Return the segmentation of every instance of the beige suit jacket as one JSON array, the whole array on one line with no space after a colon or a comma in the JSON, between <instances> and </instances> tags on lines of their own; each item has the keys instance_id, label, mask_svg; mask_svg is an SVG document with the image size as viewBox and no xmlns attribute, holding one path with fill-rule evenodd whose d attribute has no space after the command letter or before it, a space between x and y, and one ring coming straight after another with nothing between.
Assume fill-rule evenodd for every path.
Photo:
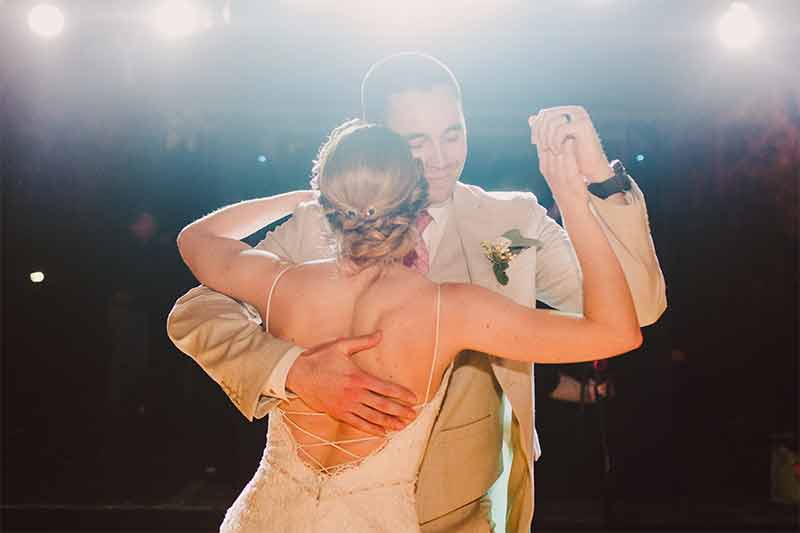
<instances>
[{"instance_id":1,"label":"beige suit jacket","mask_svg":"<svg viewBox=\"0 0 800 533\"><path fill-rule=\"evenodd\" d=\"M432 521L483 496L502 472L502 392L506 394L513 411L512 438L513 456L508 485L507 532L529 532L533 511L533 465L540 452L535 426L533 365L466 351L458 357L444 401L425 453L417 487L418 511L421 523ZM549 217L530 193L489 193L479 188L458 183L454 195L453 210L431 266L430 277L435 282L455 281L479 284L532 308L538 299L565 311L580 311L582 302L580 274L574 251L565 232ZM193 289L179 299L168 318L168 334L178 348L195 359L223 389L248 420L265 415L279 400L263 396L266 380L284 353L290 345L263 332L258 315L228 298L201 286ZM593 199L593 206L626 273L642 326L654 322L666 307L665 286L651 238L644 199L636 184L628 195L629 206ZM258 245L296 262L331 256L328 227L317 204L300 205L292 218ZM541 247L528 249L514 259L508 271L509 283L504 287L497 282L479 243L483 240L491 240L512 229L519 229L524 236L541 241Z\"/></svg>"}]
</instances>

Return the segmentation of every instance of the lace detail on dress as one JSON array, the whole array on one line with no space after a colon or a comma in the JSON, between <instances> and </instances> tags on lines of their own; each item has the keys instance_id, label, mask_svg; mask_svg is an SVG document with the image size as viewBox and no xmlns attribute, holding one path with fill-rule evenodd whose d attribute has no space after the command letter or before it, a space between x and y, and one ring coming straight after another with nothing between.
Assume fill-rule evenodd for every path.
<instances>
[{"instance_id":1,"label":"lace detail on dress","mask_svg":"<svg viewBox=\"0 0 800 533\"><path fill-rule=\"evenodd\" d=\"M416 419L402 430L391 434L382 447L369 454L357 463L327 474L316 470L299 458L295 442L282 414L278 411L271 415L267 446L255 475L227 512L220 531L226 533L286 532L315 533L346 531L356 533L368 532L419 533L415 494L417 476L429 435L444 397L452 370L452 364L446 371L439 389L433 399L423 407Z\"/></svg>"}]
</instances>

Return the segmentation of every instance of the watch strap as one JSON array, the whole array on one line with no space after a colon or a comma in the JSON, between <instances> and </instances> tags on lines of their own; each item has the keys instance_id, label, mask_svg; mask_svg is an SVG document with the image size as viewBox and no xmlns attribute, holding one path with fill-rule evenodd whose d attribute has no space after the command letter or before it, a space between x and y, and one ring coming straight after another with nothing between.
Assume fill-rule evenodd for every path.
<instances>
[{"instance_id":1,"label":"watch strap","mask_svg":"<svg viewBox=\"0 0 800 533\"><path fill-rule=\"evenodd\" d=\"M619 160L615 160L611 163L611 167L614 173L611 177L604 181L600 182L590 183L588 187L589 192L602 199L605 199L614 194L621 192L627 191L631 189L631 180L623 164Z\"/></svg>"}]
</instances>

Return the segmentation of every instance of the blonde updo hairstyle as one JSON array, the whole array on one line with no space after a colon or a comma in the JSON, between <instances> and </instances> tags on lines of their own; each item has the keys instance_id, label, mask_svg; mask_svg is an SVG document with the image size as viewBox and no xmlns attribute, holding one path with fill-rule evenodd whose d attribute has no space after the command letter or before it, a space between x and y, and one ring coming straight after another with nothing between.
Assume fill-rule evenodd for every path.
<instances>
[{"instance_id":1,"label":"blonde updo hairstyle","mask_svg":"<svg viewBox=\"0 0 800 533\"><path fill-rule=\"evenodd\" d=\"M418 214L428 204L427 183L422 175L421 166L412 156L405 139L385 127L353 119L335 128L320 150L312 172L312 184L316 184L320 192L320 202L336 238L340 258L348 260L359 269L378 264L401 260L415 248L419 236L414 223Z\"/></svg>"}]
</instances>

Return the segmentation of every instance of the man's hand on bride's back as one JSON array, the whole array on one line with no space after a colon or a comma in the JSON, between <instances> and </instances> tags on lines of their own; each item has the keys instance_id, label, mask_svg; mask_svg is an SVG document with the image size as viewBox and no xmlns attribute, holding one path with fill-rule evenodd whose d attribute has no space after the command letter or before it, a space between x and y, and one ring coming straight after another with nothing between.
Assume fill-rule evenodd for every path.
<instances>
[{"instance_id":1,"label":"man's hand on bride's back","mask_svg":"<svg viewBox=\"0 0 800 533\"><path fill-rule=\"evenodd\" d=\"M338 420L371 434L383 436L386 430L398 430L404 428L417 414L410 406L417 402L414 393L404 387L380 379L361 370L352 359L353 354L376 346L381 340L380 331L370 335L339 339L310 348L300 355L287 375L287 388L296 394L311 408L325 413Z\"/></svg>"}]
</instances>

